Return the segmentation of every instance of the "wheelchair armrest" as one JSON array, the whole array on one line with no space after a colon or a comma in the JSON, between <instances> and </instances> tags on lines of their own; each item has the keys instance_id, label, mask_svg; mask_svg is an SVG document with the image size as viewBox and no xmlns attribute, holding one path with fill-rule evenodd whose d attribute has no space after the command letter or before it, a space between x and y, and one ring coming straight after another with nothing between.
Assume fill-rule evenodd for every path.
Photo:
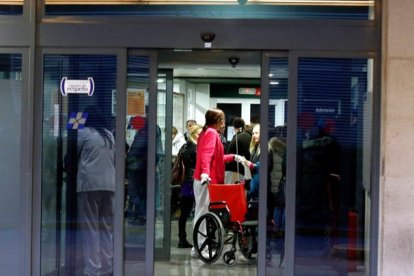
<instances>
[{"instance_id":1,"label":"wheelchair armrest","mask_svg":"<svg viewBox=\"0 0 414 276\"><path fill-rule=\"evenodd\" d=\"M213 206L227 206L226 201L217 201L215 202L210 202L210 206L212 207Z\"/></svg>"}]
</instances>

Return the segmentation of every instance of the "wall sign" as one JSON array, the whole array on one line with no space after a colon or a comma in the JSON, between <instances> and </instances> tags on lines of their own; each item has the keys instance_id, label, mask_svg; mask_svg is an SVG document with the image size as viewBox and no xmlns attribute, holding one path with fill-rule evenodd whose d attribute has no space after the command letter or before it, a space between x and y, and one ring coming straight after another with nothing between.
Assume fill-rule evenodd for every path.
<instances>
[{"instance_id":1,"label":"wall sign","mask_svg":"<svg viewBox=\"0 0 414 276\"><path fill-rule=\"evenodd\" d=\"M92 96L94 92L95 86L94 81L92 77L88 77L88 79L86 80L70 80L66 77L63 77L60 83L60 89L63 96L67 96L67 94L87 94L88 96Z\"/></svg>"}]
</instances>

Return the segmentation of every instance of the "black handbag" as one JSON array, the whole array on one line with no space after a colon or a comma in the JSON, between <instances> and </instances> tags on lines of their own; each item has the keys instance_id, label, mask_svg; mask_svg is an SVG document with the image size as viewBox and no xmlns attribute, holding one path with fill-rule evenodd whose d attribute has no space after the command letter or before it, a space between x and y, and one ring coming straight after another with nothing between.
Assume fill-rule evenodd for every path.
<instances>
[{"instance_id":1,"label":"black handbag","mask_svg":"<svg viewBox=\"0 0 414 276\"><path fill-rule=\"evenodd\" d=\"M180 149L175 160L175 162L172 169L171 178L171 183L174 185L180 185L183 183L185 175L185 169L183 157L182 149Z\"/></svg>"}]
</instances>

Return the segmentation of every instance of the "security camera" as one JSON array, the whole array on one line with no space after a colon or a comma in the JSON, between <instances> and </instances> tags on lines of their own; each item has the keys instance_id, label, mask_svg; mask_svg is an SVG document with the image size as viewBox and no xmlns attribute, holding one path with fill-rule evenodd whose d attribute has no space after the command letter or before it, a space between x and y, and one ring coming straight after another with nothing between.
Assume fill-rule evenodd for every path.
<instances>
[{"instance_id":1,"label":"security camera","mask_svg":"<svg viewBox=\"0 0 414 276\"><path fill-rule=\"evenodd\" d=\"M203 32L205 33L201 33L201 38L204 42L209 43L210 43L214 40L215 36L215 34L211 32Z\"/></svg>"},{"instance_id":2,"label":"security camera","mask_svg":"<svg viewBox=\"0 0 414 276\"><path fill-rule=\"evenodd\" d=\"M238 2L241 6L242 5L246 4L248 0L238 0Z\"/></svg>"},{"instance_id":3,"label":"security camera","mask_svg":"<svg viewBox=\"0 0 414 276\"><path fill-rule=\"evenodd\" d=\"M238 58L240 57L229 57L228 60L232 67L235 68L237 64L238 64L240 59Z\"/></svg>"}]
</instances>

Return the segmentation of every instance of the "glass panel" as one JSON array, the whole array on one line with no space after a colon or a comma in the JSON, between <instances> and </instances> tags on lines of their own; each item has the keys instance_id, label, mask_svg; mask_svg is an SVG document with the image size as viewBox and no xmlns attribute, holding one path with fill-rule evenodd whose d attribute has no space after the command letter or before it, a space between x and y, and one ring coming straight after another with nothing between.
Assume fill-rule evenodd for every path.
<instances>
[{"instance_id":1,"label":"glass panel","mask_svg":"<svg viewBox=\"0 0 414 276\"><path fill-rule=\"evenodd\" d=\"M124 268L125 274L132 273L140 273L145 274L145 268L146 218L147 192L147 175L148 153L148 125L147 121L149 90L149 58L145 56L128 56L127 81L127 124L126 137L127 149L126 170L125 215L124 241L125 257Z\"/></svg>"},{"instance_id":2,"label":"glass panel","mask_svg":"<svg viewBox=\"0 0 414 276\"><path fill-rule=\"evenodd\" d=\"M1 246L0 271L0 275L21 275L25 274L24 267L21 262L25 259L27 245L25 237L26 235L26 212L25 207L27 204L24 194L21 179L21 136L22 118L21 114L22 110L22 54L0 54L0 94L2 99L0 102L0 171L1 178L0 209L0 242Z\"/></svg>"},{"instance_id":3,"label":"glass panel","mask_svg":"<svg viewBox=\"0 0 414 276\"><path fill-rule=\"evenodd\" d=\"M170 194L168 190L170 186L166 180L168 175L166 172L171 171L171 166L165 159L166 153L163 145L165 145L167 137L166 126L168 125L167 118L168 111L167 110L167 75L159 72L157 82L157 151L158 155L157 166L157 171L155 191L155 204L156 208L155 211L156 215L155 220L156 224L155 233L155 248L163 251L161 254L157 249L156 259L165 258L165 255L169 255L169 239L168 234L170 231L170 220L167 214L168 209L166 204L171 202L164 197ZM172 81L170 78L168 82Z\"/></svg>"},{"instance_id":4,"label":"glass panel","mask_svg":"<svg viewBox=\"0 0 414 276\"><path fill-rule=\"evenodd\" d=\"M367 260L367 243L369 224L369 201L370 143L372 119L372 61L363 59L299 58L298 71L297 172L297 187L295 248L295 271L297 275L341 275L349 273L353 275L364 275L368 272L363 260Z\"/></svg>"},{"instance_id":5,"label":"glass panel","mask_svg":"<svg viewBox=\"0 0 414 276\"><path fill-rule=\"evenodd\" d=\"M23 12L23 0L7 0L5 1L1 1L0 6L0 15L21 15Z\"/></svg>"},{"instance_id":6,"label":"glass panel","mask_svg":"<svg viewBox=\"0 0 414 276\"><path fill-rule=\"evenodd\" d=\"M374 0L345 0L341 1L327 0L323 1L307 0L298 1L284 0L233 0L189 1L185 0L179 1L141 1L125 0L111 1L107 0L99 1L86 1L46 0L46 15L66 15L70 14L85 15L132 14L150 16L188 17L205 18L256 18L261 19L276 18L285 19L289 18L298 19L310 18L331 19L356 19L363 20L372 19Z\"/></svg>"},{"instance_id":7,"label":"glass panel","mask_svg":"<svg viewBox=\"0 0 414 276\"><path fill-rule=\"evenodd\" d=\"M267 275L282 275L284 264L285 230L285 204L286 200L285 193L286 171L287 120L288 78L288 58L270 58L269 71L269 85L268 136L269 156L268 163L269 176L268 189L268 211L271 219L273 220L269 227L267 238L267 246L271 257L267 263L266 272Z\"/></svg>"},{"instance_id":8,"label":"glass panel","mask_svg":"<svg viewBox=\"0 0 414 276\"><path fill-rule=\"evenodd\" d=\"M41 275L48 275L52 273L70 275L112 273L113 253L113 237L115 174L115 143L114 139L115 119L116 56L102 55L45 55L44 62L42 173L42 228L41 251Z\"/></svg>"}]
</instances>

